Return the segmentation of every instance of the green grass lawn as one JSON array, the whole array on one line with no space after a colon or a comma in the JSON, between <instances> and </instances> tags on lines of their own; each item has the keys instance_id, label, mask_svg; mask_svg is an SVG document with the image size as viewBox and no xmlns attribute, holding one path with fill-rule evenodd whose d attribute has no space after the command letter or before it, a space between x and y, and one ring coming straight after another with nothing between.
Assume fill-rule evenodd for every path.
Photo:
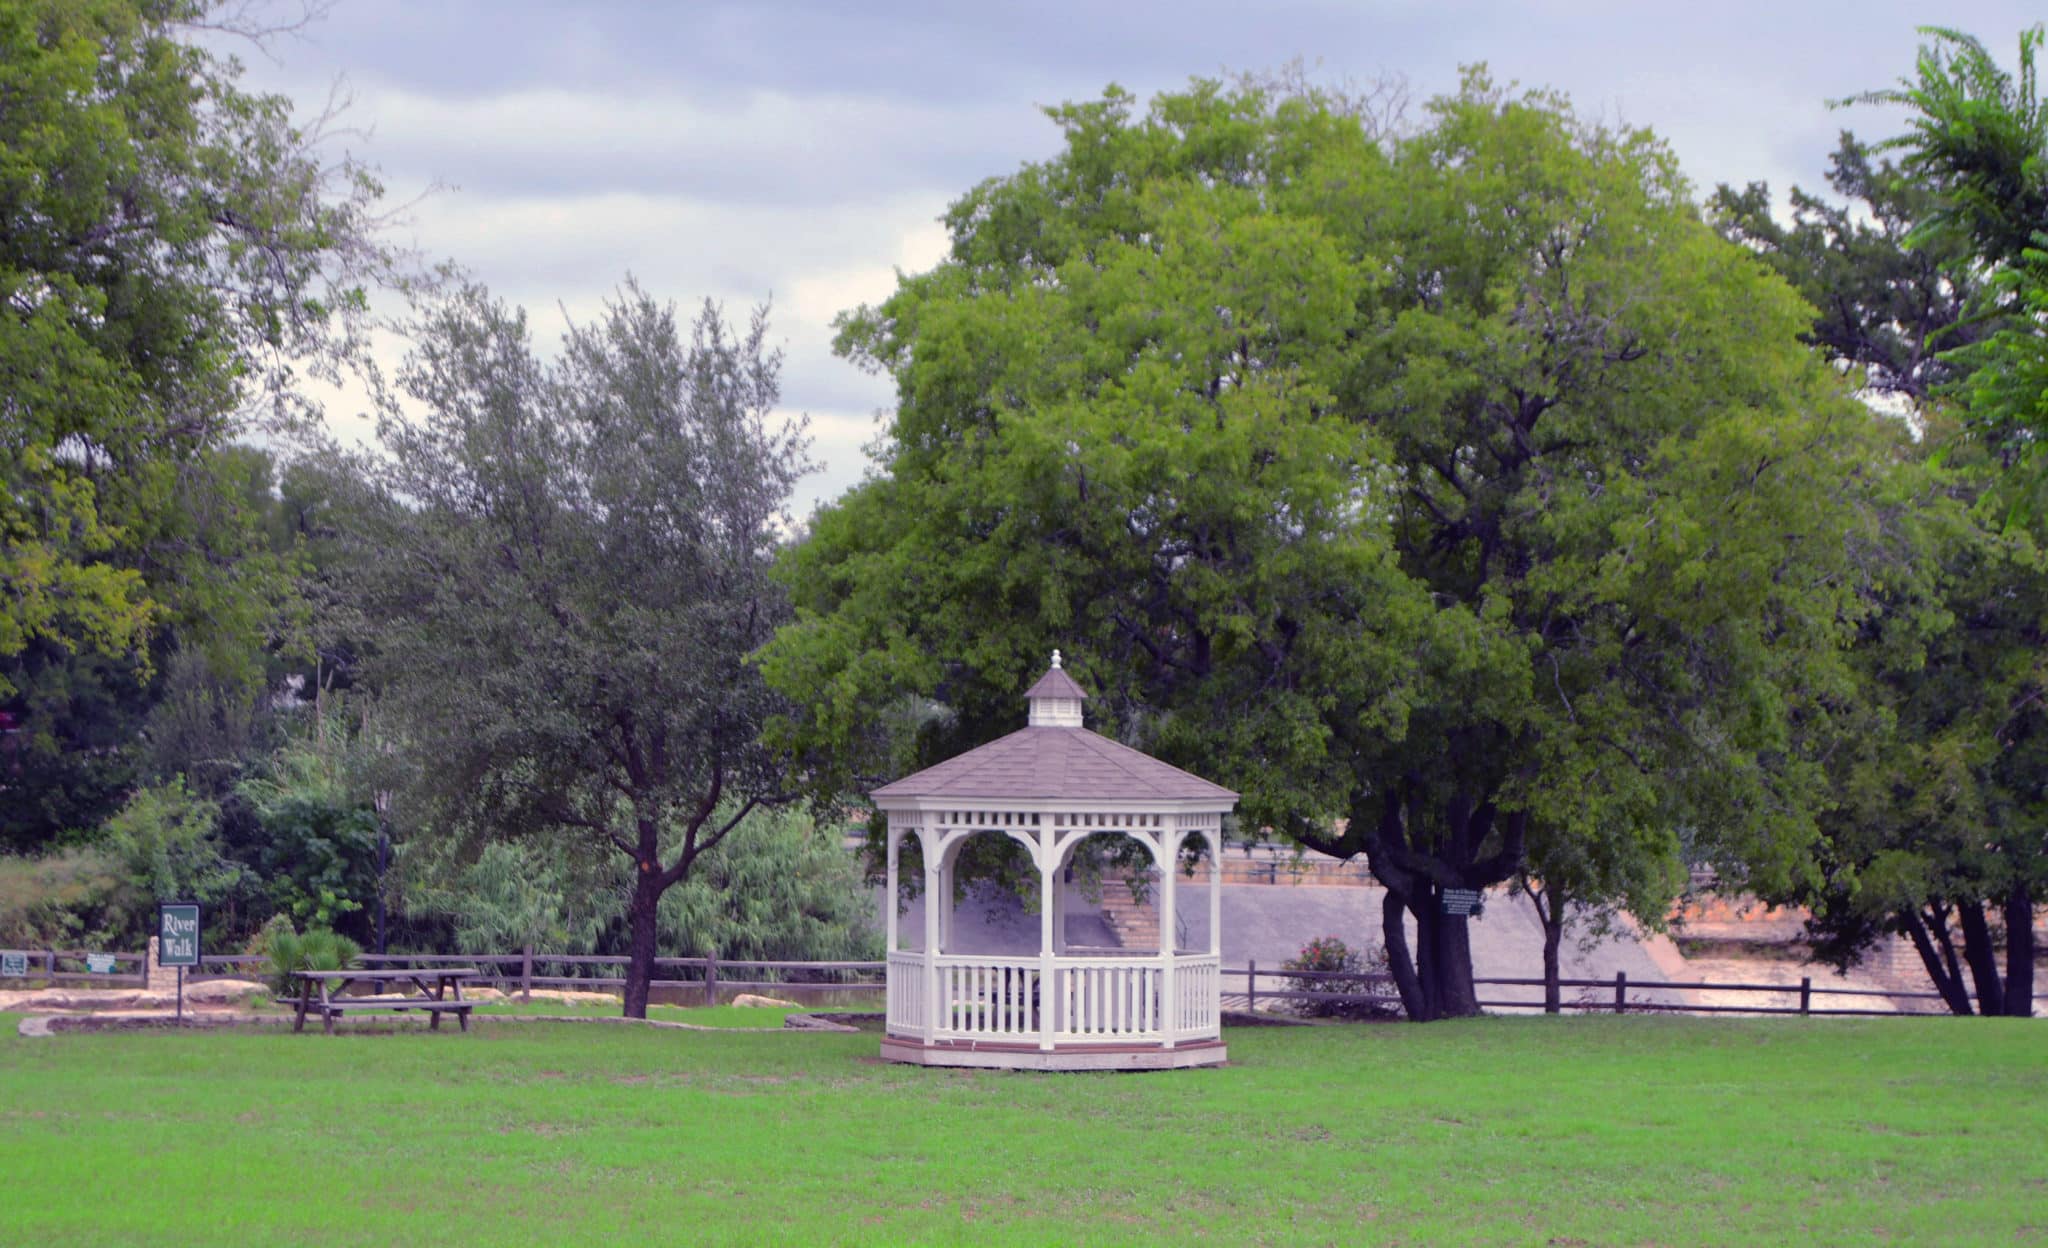
<instances>
[{"instance_id":1,"label":"green grass lawn","mask_svg":"<svg viewBox=\"0 0 2048 1248\"><path fill-rule=\"evenodd\" d=\"M27 1040L0 1016L0 1244L1127 1243L1940 1244L2048 1242L2048 1027L2020 1020L1487 1019L1445 1025L1233 1030L1229 1068L1143 1075L1046 1075L936 1071L880 1064L874 1035L766 1034L498 1023L457 1032L325 1036L284 1031L74 1034Z\"/></svg>"}]
</instances>

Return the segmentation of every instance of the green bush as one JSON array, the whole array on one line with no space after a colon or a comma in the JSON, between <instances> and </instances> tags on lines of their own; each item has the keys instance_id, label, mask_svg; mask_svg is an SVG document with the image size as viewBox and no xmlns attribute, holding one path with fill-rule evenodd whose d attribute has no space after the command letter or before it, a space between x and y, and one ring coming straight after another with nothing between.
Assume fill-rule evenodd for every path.
<instances>
[{"instance_id":1,"label":"green bush","mask_svg":"<svg viewBox=\"0 0 2048 1248\"><path fill-rule=\"evenodd\" d=\"M86 945L101 949L118 943L113 934L123 925L126 909L119 901L128 890L120 861L100 849L79 847L36 857L0 855L0 946L26 948Z\"/></svg>"}]
</instances>

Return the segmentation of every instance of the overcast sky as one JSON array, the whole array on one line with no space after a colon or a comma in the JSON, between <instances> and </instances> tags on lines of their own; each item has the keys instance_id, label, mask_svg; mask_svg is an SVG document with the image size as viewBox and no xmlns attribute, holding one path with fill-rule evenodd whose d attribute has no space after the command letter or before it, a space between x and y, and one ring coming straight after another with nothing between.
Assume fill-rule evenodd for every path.
<instances>
[{"instance_id":1,"label":"overcast sky","mask_svg":"<svg viewBox=\"0 0 2048 1248\"><path fill-rule=\"evenodd\" d=\"M453 259L530 314L542 347L551 351L567 314L585 319L629 271L660 298L722 300L733 315L772 298L774 336L785 349L784 404L810 416L821 470L799 490L798 515L859 480L890 386L831 355L829 322L838 311L888 294L896 271L928 268L945 248L935 217L974 183L1053 153L1058 135L1039 107L1094 96L1111 81L1146 95L1196 76L1277 67L1301 56L1327 81L1403 76L1418 100L1454 87L1459 65L1484 60L1500 79L1564 89L1583 112L1653 128L1671 142L1697 186L1757 180L1818 186L1839 129L1888 134L1892 119L1868 109L1829 111L1824 101L1889 83L1911 69L1918 23L1937 21L1974 32L2009 62L2019 29L2040 14L2019 3L1898 4L1877 0L1714 5L1547 0L1458 3L1417 0L1015 4L721 2L577 4L554 0L341 0L318 26L245 59L250 86L285 92L315 112L342 75L353 98L350 147L381 168L396 200L439 181L403 232L430 256ZM367 429L347 397L332 405L338 432L356 438Z\"/></svg>"}]
</instances>

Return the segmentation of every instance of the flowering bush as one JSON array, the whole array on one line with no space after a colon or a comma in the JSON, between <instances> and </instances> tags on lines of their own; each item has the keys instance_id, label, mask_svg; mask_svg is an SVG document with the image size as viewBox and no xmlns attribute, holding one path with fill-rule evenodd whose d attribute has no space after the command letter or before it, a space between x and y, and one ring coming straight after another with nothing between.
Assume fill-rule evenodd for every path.
<instances>
[{"instance_id":1,"label":"flowering bush","mask_svg":"<svg viewBox=\"0 0 2048 1248\"><path fill-rule=\"evenodd\" d=\"M1373 946L1362 954L1352 950L1337 937L1327 936L1314 939L1303 946L1298 956L1283 963L1283 970L1306 973L1291 978L1290 991L1328 994L1325 999L1292 1001L1294 1012L1309 1017L1362 1018L1392 1017L1399 1013L1399 999L1388 972L1388 958L1383 947Z\"/></svg>"}]
</instances>

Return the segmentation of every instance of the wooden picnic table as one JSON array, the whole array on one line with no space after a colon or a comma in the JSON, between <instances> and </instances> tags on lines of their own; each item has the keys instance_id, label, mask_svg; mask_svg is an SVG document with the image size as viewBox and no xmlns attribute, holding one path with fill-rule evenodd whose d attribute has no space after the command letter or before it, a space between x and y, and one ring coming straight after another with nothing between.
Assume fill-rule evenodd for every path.
<instances>
[{"instance_id":1,"label":"wooden picnic table","mask_svg":"<svg viewBox=\"0 0 2048 1248\"><path fill-rule=\"evenodd\" d=\"M300 984L294 1032L302 1031L309 1012L319 1012L327 1034L333 1034L335 1019L347 1012L420 1010L430 1015L429 1030L437 1030L443 1012L455 1012L462 1030L466 1032L473 1003L462 1000L462 981L480 974L475 967L431 967L427 968L320 970L291 972ZM382 995L352 998L342 995L350 983L411 985L417 992L400 996Z\"/></svg>"}]
</instances>

